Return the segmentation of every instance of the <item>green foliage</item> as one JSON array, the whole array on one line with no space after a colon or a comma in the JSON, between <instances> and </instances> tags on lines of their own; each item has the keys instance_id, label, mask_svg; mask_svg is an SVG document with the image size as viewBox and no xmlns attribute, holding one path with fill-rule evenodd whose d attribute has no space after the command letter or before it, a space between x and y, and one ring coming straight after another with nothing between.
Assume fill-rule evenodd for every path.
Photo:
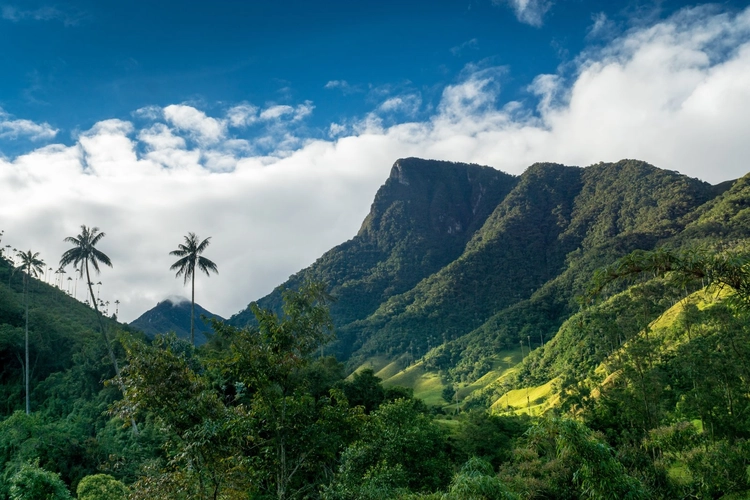
<instances>
[{"instance_id":1,"label":"green foliage","mask_svg":"<svg viewBox=\"0 0 750 500\"><path fill-rule=\"evenodd\" d=\"M580 498L603 499L615 498L630 499L646 498L648 493L644 485L628 473L622 463L618 461L613 450L581 423L567 419L544 419L530 429L521 447L516 451L514 463L503 468L501 477L516 489L530 496L543 496L550 495L556 498Z\"/></svg>"},{"instance_id":2,"label":"green foliage","mask_svg":"<svg viewBox=\"0 0 750 500\"><path fill-rule=\"evenodd\" d=\"M512 451L516 439L520 437L526 432L530 425L529 416L503 416L493 415L483 410L473 410L464 415L457 433L452 436L459 459L466 460L474 456L489 463L491 467L496 467L512 458Z\"/></svg>"},{"instance_id":3,"label":"green foliage","mask_svg":"<svg viewBox=\"0 0 750 500\"><path fill-rule=\"evenodd\" d=\"M50 472L39 467L38 462L24 463L18 472L14 474L10 481L10 500L66 500L72 498L64 483L57 474Z\"/></svg>"},{"instance_id":4,"label":"green foliage","mask_svg":"<svg viewBox=\"0 0 750 500\"><path fill-rule=\"evenodd\" d=\"M385 392L381 384L381 380L375 376L373 370L366 369L354 374L352 380L342 384L342 389L348 401L351 406L362 406L367 414L371 413L374 410L385 400Z\"/></svg>"},{"instance_id":5,"label":"green foliage","mask_svg":"<svg viewBox=\"0 0 750 500\"><path fill-rule=\"evenodd\" d=\"M127 500L128 488L122 483L111 476L106 474L97 474L95 475L87 476L79 482L76 492L78 500Z\"/></svg>"},{"instance_id":6,"label":"green foliage","mask_svg":"<svg viewBox=\"0 0 750 500\"><path fill-rule=\"evenodd\" d=\"M479 458L473 457L465 463L460 472L453 479L448 489L448 494L442 497L446 500L511 500L520 498L508 490L507 486L496 476L491 465Z\"/></svg>"},{"instance_id":7,"label":"green foliage","mask_svg":"<svg viewBox=\"0 0 750 500\"><path fill-rule=\"evenodd\" d=\"M165 459L153 465L134 486L134 498L170 498L185 494L191 498L233 497L249 491L261 496L272 495L282 499L311 492L331 474L339 452L351 439L351 429L361 413L350 410L343 395L335 390L323 391L320 383L330 378L330 365L311 363L311 356L330 336L330 321L326 306L327 297L321 285L309 285L300 290L286 292L283 317L255 307L258 327L242 329L216 324L216 335L204 353L198 353L187 343L173 336L156 338L153 347L134 341L126 345L130 362L125 379L129 403L117 404L120 414L126 417L150 414L166 433ZM320 375L310 377L316 365L323 371ZM317 382L313 394L309 381Z\"/></svg>"},{"instance_id":8,"label":"green foliage","mask_svg":"<svg viewBox=\"0 0 750 500\"><path fill-rule=\"evenodd\" d=\"M326 493L328 498L360 498L360 485L368 484L367 488L388 489L408 488L413 491L434 491L447 485L451 468L447 453L447 444L443 432L423 413L413 400L403 399L384 404L365 420L358 434L358 439L343 452L340 469L333 486Z\"/></svg>"}]
</instances>

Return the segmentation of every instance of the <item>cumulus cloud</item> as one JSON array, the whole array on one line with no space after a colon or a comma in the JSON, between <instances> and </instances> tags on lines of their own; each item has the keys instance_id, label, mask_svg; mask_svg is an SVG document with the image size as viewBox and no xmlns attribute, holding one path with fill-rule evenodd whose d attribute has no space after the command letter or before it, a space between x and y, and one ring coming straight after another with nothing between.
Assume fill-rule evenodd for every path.
<instances>
[{"instance_id":1,"label":"cumulus cloud","mask_svg":"<svg viewBox=\"0 0 750 500\"><path fill-rule=\"evenodd\" d=\"M268 121L277 120L288 115L293 121L299 121L312 113L314 106L311 101L305 101L304 103L295 107L288 105L272 105L262 111L259 116L261 120Z\"/></svg>"},{"instance_id":2,"label":"cumulus cloud","mask_svg":"<svg viewBox=\"0 0 750 500\"><path fill-rule=\"evenodd\" d=\"M104 120L80 135L74 145L48 145L11 160L0 160L0 215L5 231L4 242L39 252L53 264L67 247L62 238L78 233L81 223L98 226L108 234L99 245L112 259L115 268L103 270L101 297L120 300L120 318L131 320L170 294L184 295L182 283L168 270L174 259L169 254L190 230L213 241L206 255L217 263L221 274L196 280L196 301L211 311L229 317L334 246L354 236L395 159L410 156L479 163L517 174L536 161L552 161L581 166L633 157L715 183L748 173L750 114L750 8L736 14L691 8L655 25L632 30L601 48L580 53L574 74L538 75L528 87L531 104L504 100L501 85L506 69L469 67L461 79L444 88L431 116L384 125L377 108L386 102L381 99L365 117L329 125L330 140L307 138L284 132L259 138L264 148L225 135L229 112L222 118L183 104L164 108L162 122L140 128L125 120ZM289 121L313 108L310 102L293 106L275 105L258 112L259 123ZM193 137L212 138L197 143Z\"/></svg>"},{"instance_id":3,"label":"cumulus cloud","mask_svg":"<svg viewBox=\"0 0 750 500\"><path fill-rule=\"evenodd\" d=\"M250 104L245 103L230 108L227 112L227 119L232 127L246 127L254 123L258 120L258 107Z\"/></svg>"},{"instance_id":4,"label":"cumulus cloud","mask_svg":"<svg viewBox=\"0 0 750 500\"><path fill-rule=\"evenodd\" d=\"M16 139L21 137L25 137L32 140L53 139L57 134L58 130L54 128L45 122L40 124L26 119L17 119L0 108L0 138L5 139Z\"/></svg>"},{"instance_id":5,"label":"cumulus cloud","mask_svg":"<svg viewBox=\"0 0 750 500\"><path fill-rule=\"evenodd\" d=\"M188 132L198 141L210 144L215 143L225 137L225 124L221 121L208 116L203 112L191 106L183 105L169 105L163 109L165 119L178 129Z\"/></svg>"},{"instance_id":6,"label":"cumulus cloud","mask_svg":"<svg viewBox=\"0 0 750 500\"><path fill-rule=\"evenodd\" d=\"M518 20L523 23L536 27L542 27L544 16L551 7L553 2L549 0L492 0L495 5L505 4L511 7L515 13Z\"/></svg>"}]
</instances>

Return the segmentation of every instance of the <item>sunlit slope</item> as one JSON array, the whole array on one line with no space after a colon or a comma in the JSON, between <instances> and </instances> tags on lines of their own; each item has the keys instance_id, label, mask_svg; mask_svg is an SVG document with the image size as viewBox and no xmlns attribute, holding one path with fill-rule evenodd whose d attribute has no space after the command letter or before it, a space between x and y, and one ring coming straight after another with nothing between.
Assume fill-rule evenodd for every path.
<instances>
[{"instance_id":1,"label":"sunlit slope","mask_svg":"<svg viewBox=\"0 0 750 500\"><path fill-rule=\"evenodd\" d=\"M384 386L400 386L412 389L415 396L425 401L428 405L449 408L464 407L467 401L471 401L474 394L481 391L490 385L506 379L510 375L515 372L517 364L521 361L522 355L520 348L498 353L492 360L492 368L484 376L477 380L465 383L454 383L446 382L439 372L426 368L423 362L419 361L409 365L404 359L389 361L383 357L375 357L368 360L355 370L355 373L364 369L373 369L377 377L382 378ZM443 392L449 386L452 396L447 401Z\"/></svg>"}]
</instances>

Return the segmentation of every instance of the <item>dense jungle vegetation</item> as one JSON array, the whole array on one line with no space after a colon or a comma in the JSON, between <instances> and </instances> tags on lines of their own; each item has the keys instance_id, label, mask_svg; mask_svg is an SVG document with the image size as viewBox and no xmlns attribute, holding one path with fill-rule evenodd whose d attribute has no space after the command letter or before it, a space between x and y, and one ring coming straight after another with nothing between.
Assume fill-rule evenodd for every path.
<instances>
[{"instance_id":1,"label":"dense jungle vegetation","mask_svg":"<svg viewBox=\"0 0 750 500\"><path fill-rule=\"evenodd\" d=\"M748 177L716 187L632 160L582 168L540 163L518 178L477 166L409 159L398 161L357 236L291 278L289 284L225 322L215 321L207 342L199 346L170 332L149 336L78 300L30 273L35 255L29 251L23 267L3 248L0 275L0 499L79 498L289 499L746 498L750 495L750 192Z\"/></svg>"}]
</instances>

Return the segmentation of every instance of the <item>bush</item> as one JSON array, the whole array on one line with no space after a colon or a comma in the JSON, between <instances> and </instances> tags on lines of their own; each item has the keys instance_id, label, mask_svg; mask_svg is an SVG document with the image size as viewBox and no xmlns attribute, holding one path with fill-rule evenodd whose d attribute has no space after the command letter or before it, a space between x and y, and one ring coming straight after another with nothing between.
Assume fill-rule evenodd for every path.
<instances>
[{"instance_id":1,"label":"bush","mask_svg":"<svg viewBox=\"0 0 750 500\"><path fill-rule=\"evenodd\" d=\"M12 476L10 483L10 500L69 500L72 498L64 483L60 478L59 474L48 471L39 467L38 461L23 464L18 472Z\"/></svg>"},{"instance_id":2,"label":"bush","mask_svg":"<svg viewBox=\"0 0 750 500\"><path fill-rule=\"evenodd\" d=\"M99 474L84 477L78 485L77 490L78 500L123 500L127 499L128 493L127 487L121 482L109 475L105 474Z\"/></svg>"}]
</instances>

